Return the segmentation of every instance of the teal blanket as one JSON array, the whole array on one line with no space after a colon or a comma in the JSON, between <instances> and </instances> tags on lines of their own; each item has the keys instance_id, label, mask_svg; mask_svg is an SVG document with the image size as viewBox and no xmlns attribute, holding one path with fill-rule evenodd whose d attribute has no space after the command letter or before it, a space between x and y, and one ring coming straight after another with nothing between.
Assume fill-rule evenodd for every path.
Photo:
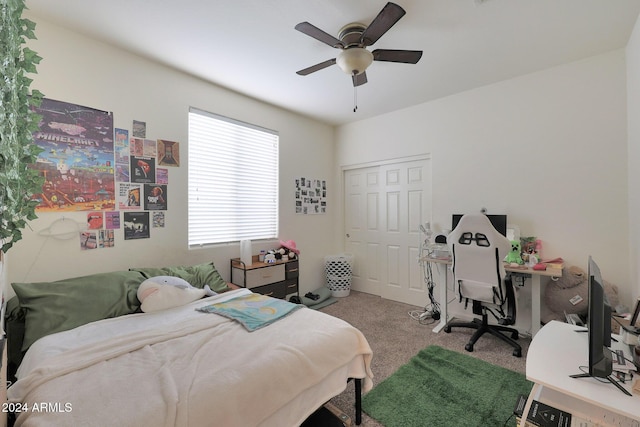
<instances>
[{"instance_id":1,"label":"teal blanket","mask_svg":"<svg viewBox=\"0 0 640 427\"><path fill-rule=\"evenodd\" d=\"M251 294L238 297L225 302L217 303L195 309L207 313L214 313L231 319L240 323L250 332L251 332L266 326L284 317L296 310L304 307L303 305L295 304L282 300L269 297L259 294Z\"/></svg>"}]
</instances>

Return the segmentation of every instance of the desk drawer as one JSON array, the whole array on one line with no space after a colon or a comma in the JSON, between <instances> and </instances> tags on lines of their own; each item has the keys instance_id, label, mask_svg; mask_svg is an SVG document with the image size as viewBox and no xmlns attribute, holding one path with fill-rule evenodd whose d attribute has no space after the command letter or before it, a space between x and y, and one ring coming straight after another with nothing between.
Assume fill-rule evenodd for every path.
<instances>
[{"instance_id":1,"label":"desk drawer","mask_svg":"<svg viewBox=\"0 0 640 427\"><path fill-rule=\"evenodd\" d=\"M246 288L252 288L269 284L284 281L285 279L285 266L281 264L272 266L246 270ZM242 270L240 270L240 274L242 274Z\"/></svg>"}]
</instances>

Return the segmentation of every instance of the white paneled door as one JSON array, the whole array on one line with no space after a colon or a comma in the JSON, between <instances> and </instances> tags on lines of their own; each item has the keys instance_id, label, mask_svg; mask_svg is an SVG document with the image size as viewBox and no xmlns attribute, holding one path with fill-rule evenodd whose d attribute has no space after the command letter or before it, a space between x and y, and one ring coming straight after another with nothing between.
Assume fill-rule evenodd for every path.
<instances>
[{"instance_id":1,"label":"white paneled door","mask_svg":"<svg viewBox=\"0 0 640 427\"><path fill-rule=\"evenodd\" d=\"M385 298L423 307L428 302L426 288L418 262L421 234L419 226L429 220L431 212L431 161L427 158L422 159L402 161L367 167L344 170L345 220L345 251L354 255L352 289L381 296Z\"/></svg>"}]
</instances>

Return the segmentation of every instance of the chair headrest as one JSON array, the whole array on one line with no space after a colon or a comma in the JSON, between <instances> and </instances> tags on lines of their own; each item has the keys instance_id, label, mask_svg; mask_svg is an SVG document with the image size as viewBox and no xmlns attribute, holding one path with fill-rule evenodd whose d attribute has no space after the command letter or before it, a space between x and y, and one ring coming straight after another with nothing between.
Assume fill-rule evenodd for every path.
<instances>
[{"instance_id":1,"label":"chair headrest","mask_svg":"<svg viewBox=\"0 0 640 427\"><path fill-rule=\"evenodd\" d=\"M456 280L468 280L478 283L495 283L505 276L503 260L511 249L510 241L495 229L486 215L480 214L467 214L462 217L456 227L449 235L447 241L452 257L453 265L452 267Z\"/></svg>"},{"instance_id":2,"label":"chair headrest","mask_svg":"<svg viewBox=\"0 0 640 427\"><path fill-rule=\"evenodd\" d=\"M510 243L508 239L497 231L491 223L487 216L483 214L467 214L462 216L457 226L448 236L447 241L449 246L457 245L461 245L465 246L472 245L483 247L498 247L500 251L506 254L510 249Z\"/></svg>"}]
</instances>

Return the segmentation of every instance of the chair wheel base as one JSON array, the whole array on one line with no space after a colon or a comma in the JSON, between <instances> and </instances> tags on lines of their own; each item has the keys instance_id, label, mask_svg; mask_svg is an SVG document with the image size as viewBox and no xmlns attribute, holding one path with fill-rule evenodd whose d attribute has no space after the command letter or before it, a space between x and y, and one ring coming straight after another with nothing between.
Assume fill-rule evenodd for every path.
<instances>
[{"instance_id":1,"label":"chair wheel base","mask_svg":"<svg viewBox=\"0 0 640 427\"><path fill-rule=\"evenodd\" d=\"M518 357L522 357L521 347L516 341L519 337L519 332L513 328L500 325L489 325L487 321L487 316L484 312L482 319L474 319L470 322L456 322L448 323L443 327L444 333L450 333L453 328L463 327L476 329L476 330L470 340L466 343L464 348L468 352L474 352L474 346L479 338L484 334L488 332L503 341L509 344L513 347L513 356Z\"/></svg>"}]
</instances>

